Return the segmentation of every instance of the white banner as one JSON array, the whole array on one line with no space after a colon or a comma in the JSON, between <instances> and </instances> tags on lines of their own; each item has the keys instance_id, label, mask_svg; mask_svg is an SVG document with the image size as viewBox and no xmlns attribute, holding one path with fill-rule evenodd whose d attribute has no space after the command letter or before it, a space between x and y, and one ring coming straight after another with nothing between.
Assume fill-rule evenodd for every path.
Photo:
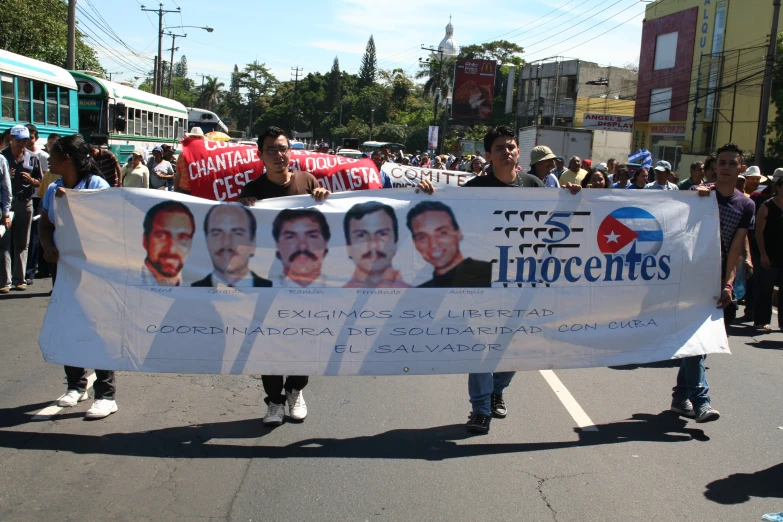
<instances>
[{"instance_id":1,"label":"white banner","mask_svg":"<svg viewBox=\"0 0 783 522\"><path fill-rule=\"evenodd\" d=\"M587 129L593 129L624 132L631 133L633 128L633 116L627 116L590 113L585 113L583 121L583 127Z\"/></svg>"},{"instance_id":2,"label":"white banner","mask_svg":"<svg viewBox=\"0 0 783 522\"><path fill-rule=\"evenodd\" d=\"M396 163L388 162L382 165L382 172L388 176L392 183L393 188L415 187L422 180L427 179L431 181L436 188L441 188L451 186L461 186L469 180L476 176L474 174L462 171L444 170L417 167L404 165Z\"/></svg>"},{"instance_id":3,"label":"white banner","mask_svg":"<svg viewBox=\"0 0 783 522\"><path fill-rule=\"evenodd\" d=\"M720 310L714 308L721 278L716 200L689 193L585 190L575 197L564 191L446 188L429 197L402 189L335 194L319 205L308 196L268 200L253 209L176 194L137 189L72 192L56 201L56 240L60 254L58 277L39 340L46 361L91 368L154 372L315 375L430 374L587 367L639 363L706 353L729 353Z\"/></svg>"},{"instance_id":4,"label":"white banner","mask_svg":"<svg viewBox=\"0 0 783 522\"><path fill-rule=\"evenodd\" d=\"M439 134L439 126L429 126L428 131L428 150L435 150L438 148Z\"/></svg>"}]
</instances>

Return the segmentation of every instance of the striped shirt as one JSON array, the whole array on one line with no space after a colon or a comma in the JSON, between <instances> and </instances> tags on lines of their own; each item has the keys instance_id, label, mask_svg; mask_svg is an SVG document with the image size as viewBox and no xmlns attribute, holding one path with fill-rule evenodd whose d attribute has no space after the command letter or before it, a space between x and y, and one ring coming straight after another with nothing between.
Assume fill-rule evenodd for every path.
<instances>
[{"instance_id":1,"label":"striped shirt","mask_svg":"<svg viewBox=\"0 0 783 522\"><path fill-rule=\"evenodd\" d=\"M110 150L104 149L99 149L93 157L96 162L98 170L98 174L112 187L121 186L120 169L119 163L115 155Z\"/></svg>"}]
</instances>

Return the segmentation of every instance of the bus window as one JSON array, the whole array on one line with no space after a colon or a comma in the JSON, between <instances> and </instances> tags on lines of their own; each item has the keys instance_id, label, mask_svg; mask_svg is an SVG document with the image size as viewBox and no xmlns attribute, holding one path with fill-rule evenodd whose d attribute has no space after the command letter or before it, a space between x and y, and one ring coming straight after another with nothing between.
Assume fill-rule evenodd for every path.
<instances>
[{"instance_id":1,"label":"bus window","mask_svg":"<svg viewBox=\"0 0 783 522\"><path fill-rule=\"evenodd\" d=\"M151 134L147 131L151 126L148 121L149 115L147 111L142 111L141 130L141 135L143 136L147 136Z\"/></svg>"},{"instance_id":2,"label":"bus window","mask_svg":"<svg viewBox=\"0 0 783 522\"><path fill-rule=\"evenodd\" d=\"M58 88L59 87L47 84L47 124L54 126L58 125L58 107L57 103L58 99Z\"/></svg>"},{"instance_id":3,"label":"bus window","mask_svg":"<svg viewBox=\"0 0 783 522\"><path fill-rule=\"evenodd\" d=\"M175 118L174 121L174 129L173 127L175 137L179 137L179 133L180 119Z\"/></svg>"},{"instance_id":4,"label":"bus window","mask_svg":"<svg viewBox=\"0 0 783 522\"><path fill-rule=\"evenodd\" d=\"M32 99L33 101L33 123L38 124L45 124L45 85L43 82L33 81Z\"/></svg>"},{"instance_id":5,"label":"bus window","mask_svg":"<svg viewBox=\"0 0 783 522\"><path fill-rule=\"evenodd\" d=\"M116 119L116 105L113 104L108 106L108 129L109 133L116 133L116 129L115 125Z\"/></svg>"},{"instance_id":6,"label":"bus window","mask_svg":"<svg viewBox=\"0 0 783 522\"><path fill-rule=\"evenodd\" d=\"M28 123L31 121L30 116L30 80L22 78L18 78L17 82L18 104L18 121L24 123Z\"/></svg>"},{"instance_id":7,"label":"bus window","mask_svg":"<svg viewBox=\"0 0 783 522\"><path fill-rule=\"evenodd\" d=\"M134 135L134 128L133 109L127 108L126 121L126 126L125 135Z\"/></svg>"},{"instance_id":8,"label":"bus window","mask_svg":"<svg viewBox=\"0 0 783 522\"><path fill-rule=\"evenodd\" d=\"M60 94L60 127L71 127L70 116L71 112L70 105L70 93L69 89L61 87L59 90Z\"/></svg>"},{"instance_id":9,"label":"bus window","mask_svg":"<svg viewBox=\"0 0 783 522\"><path fill-rule=\"evenodd\" d=\"M14 79L12 76L0 75L0 85L2 100L2 120L7 121L15 121L15 110L16 106L15 102L14 83Z\"/></svg>"},{"instance_id":10,"label":"bus window","mask_svg":"<svg viewBox=\"0 0 783 522\"><path fill-rule=\"evenodd\" d=\"M157 137L161 137L160 130L160 115L156 113L153 116L154 127L153 136Z\"/></svg>"},{"instance_id":11,"label":"bus window","mask_svg":"<svg viewBox=\"0 0 783 522\"><path fill-rule=\"evenodd\" d=\"M172 138L170 126L171 126L171 116L166 116L165 119L165 137L168 138Z\"/></svg>"},{"instance_id":12,"label":"bus window","mask_svg":"<svg viewBox=\"0 0 783 522\"><path fill-rule=\"evenodd\" d=\"M135 109L134 111L135 129L135 135L138 136L142 135L142 121L141 110L139 109Z\"/></svg>"}]
</instances>

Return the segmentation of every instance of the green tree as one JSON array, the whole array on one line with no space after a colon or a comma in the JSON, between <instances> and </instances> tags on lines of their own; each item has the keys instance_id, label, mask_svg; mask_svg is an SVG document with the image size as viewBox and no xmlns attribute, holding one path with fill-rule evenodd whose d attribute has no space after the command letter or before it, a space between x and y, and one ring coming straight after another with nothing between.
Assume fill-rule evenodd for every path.
<instances>
[{"instance_id":1,"label":"green tree","mask_svg":"<svg viewBox=\"0 0 783 522\"><path fill-rule=\"evenodd\" d=\"M523 47L505 40L499 40L480 44L475 44L461 47L459 56L460 58L473 59L495 60L499 65L504 64L522 65L523 61L520 55L524 52Z\"/></svg>"},{"instance_id":2,"label":"green tree","mask_svg":"<svg viewBox=\"0 0 783 522\"><path fill-rule=\"evenodd\" d=\"M368 87L375 84L377 77L377 64L376 49L373 36L371 35L367 43L366 49L361 61L361 64L359 72L359 87Z\"/></svg>"},{"instance_id":3,"label":"green tree","mask_svg":"<svg viewBox=\"0 0 783 522\"><path fill-rule=\"evenodd\" d=\"M771 100L775 108L775 117L768 126L768 134L767 155L777 159L783 159L783 59L783 31L777 35L776 59L772 79L772 85ZM771 167L773 171L776 165Z\"/></svg>"},{"instance_id":4,"label":"green tree","mask_svg":"<svg viewBox=\"0 0 783 522\"><path fill-rule=\"evenodd\" d=\"M433 55L428 61L420 64L420 69L416 74L416 79L428 78L423 87L423 91L425 95L434 96L439 90L441 100L445 99L448 94L452 89L453 85L454 69L456 62L456 58L445 56L441 58L437 55Z\"/></svg>"},{"instance_id":5,"label":"green tree","mask_svg":"<svg viewBox=\"0 0 783 522\"><path fill-rule=\"evenodd\" d=\"M222 82L219 82L219 78L215 77L207 76L204 84L201 90L201 100L202 106L214 111L215 107L219 100L221 93L221 89L226 85Z\"/></svg>"},{"instance_id":6,"label":"green tree","mask_svg":"<svg viewBox=\"0 0 783 522\"><path fill-rule=\"evenodd\" d=\"M34 2L19 0L3 0L0 4L0 48L61 67L66 67L67 51L67 3L61 0L41 0ZM94 50L84 41L85 35L77 30L76 38L75 69L94 71L105 77L105 70L101 65Z\"/></svg>"},{"instance_id":7,"label":"green tree","mask_svg":"<svg viewBox=\"0 0 783 522\"><path fill-rule=\"evenodd\" d=\"M186 78L188 75L188 68L187 59L184 54L180 59L175 65L173 73L174 77L181 78Z\"/></svg>"},{"instance_id":8,"label":"green tree","mask_svg":"<svg viewBox=\"0 0 783 522\"><path fill-rule=\"evenodd\" d=\"M332 68L328 75L329 79L329 83L327 93L327 103L330 110L335 110L340 102L342 97L341 84L341 79L342 79L340 70L339 61L335 56Z\"/></svg>"}]
</instances>

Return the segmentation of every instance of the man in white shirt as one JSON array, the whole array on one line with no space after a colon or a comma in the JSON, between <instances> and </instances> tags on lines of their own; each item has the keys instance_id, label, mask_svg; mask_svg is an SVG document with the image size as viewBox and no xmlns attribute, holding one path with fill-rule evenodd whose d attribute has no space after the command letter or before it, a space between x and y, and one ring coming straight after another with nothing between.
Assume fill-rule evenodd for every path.
<instances>
[{"instance_id":1,"label":"man in white shirt","mask_svg":"<svg viewBox=\"0 0 783 522\"><path fill-rule=\"evenodd\" d=\"M644 189L663 190L679 190L677 185L669 181L669 177L671 173L671 164L666 161L659 161L654 168L655 181L646 185Z\"/></svg>"},{"instance_id":2,"label":"man in white shirt","mask_svg":"<svg viewBox=\"0 0 783 522\"><path fill-rule=\"evenodd\" d=\"M328 242L331 237L330 229L323 214L319 211L314 209L285 209L278 214L273 223L273 234L277 247L277 255L283 266L283 273L274 285L286 288L319 287L327 286L325 276L321 273L323 261L328 251Z\"/></svg>"}]
</instances>

